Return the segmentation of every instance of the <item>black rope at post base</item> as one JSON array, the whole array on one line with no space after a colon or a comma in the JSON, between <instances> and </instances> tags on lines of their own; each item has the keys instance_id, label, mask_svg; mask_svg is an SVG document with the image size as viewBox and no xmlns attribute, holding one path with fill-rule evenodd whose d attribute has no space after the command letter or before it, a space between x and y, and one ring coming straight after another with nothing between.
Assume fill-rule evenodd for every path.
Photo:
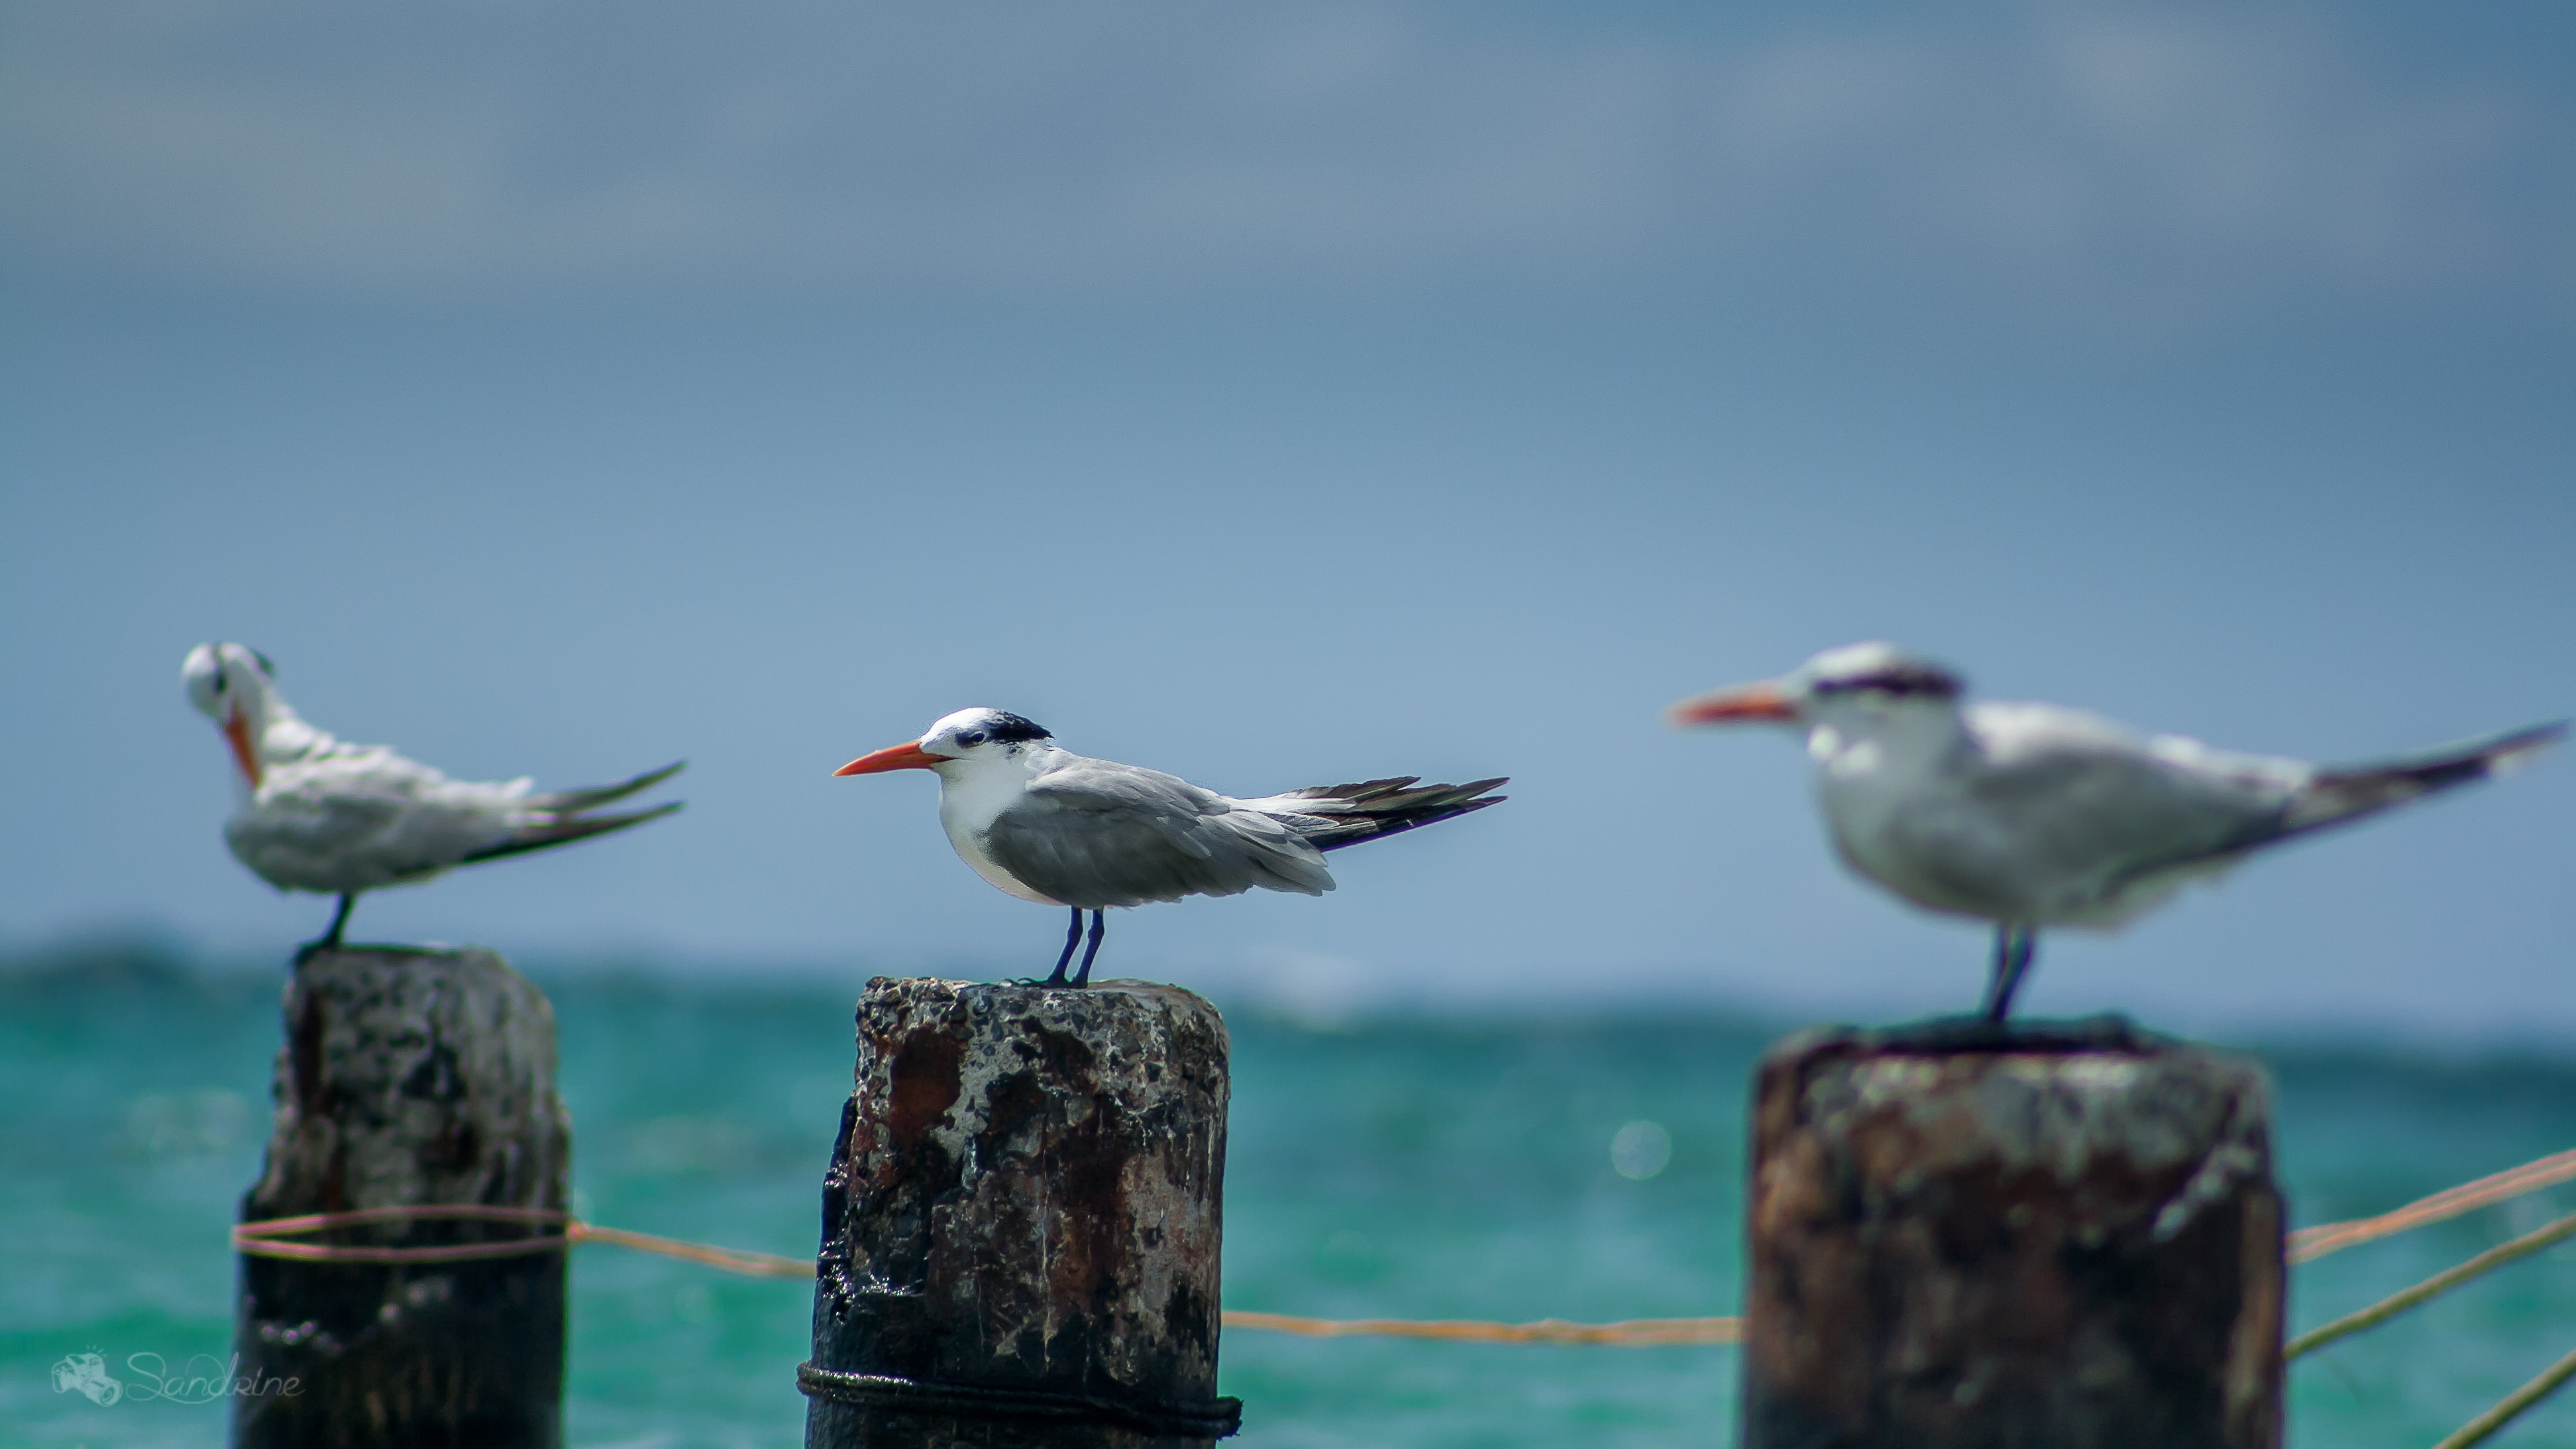
<instances>
[{"instance_id":1,"label":"black rope at post base","mask_svg":"<svg viewBox=\"0 0 2576 1449\"><path fill-rule=\"evenodd\" d=\"M1228 1438L1241 1430L1241 1400L1223 1396L1198 1405L1141 1404L1099 1396L1046 1391L921 1382L896 1376L854 1373L816 1368L811 1362L798 1365L798 1386L804 1394L850 1404L901 1411L989 1418L1021 1418L1111 1425L1161 1437Z\"/></svg>"}]
</instances>

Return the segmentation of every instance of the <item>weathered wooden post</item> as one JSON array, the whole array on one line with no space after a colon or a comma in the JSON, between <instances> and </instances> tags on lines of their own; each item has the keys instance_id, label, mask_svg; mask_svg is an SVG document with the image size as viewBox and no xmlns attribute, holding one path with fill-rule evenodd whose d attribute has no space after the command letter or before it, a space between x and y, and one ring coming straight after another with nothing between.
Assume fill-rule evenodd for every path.
<instances>
[{"instance_id":1,"label":"weathered wooden post","mask_svg":"<svg viewBox=\"0 0 2576 1449\"><path fill-rule=\"evenodd\" d=\"M1180 988L1118 979L1075 990L879 977L858 1003L856 1078L825 1184L812 1357L797 1376L809 1400L808 1449L1183 1449L1235 1432L1240 1403L1216 1397L1222 1180L1229 1087L1227 1032L1213 1006Z\"/></svg>"},{"instance_id":2,"label":"weathered wooden post","mask_svg":"<svg viewBox=\"0 0 2576 1449\"><path fill-rule=\"evenodd\" d=\"M555 1091L556 1031L549 1002L494 952L367 946L320 951L302 961L285 996L285 1040L275 1067L276 1116L263 1175L241 1203L244 1222L378 1207L463 1204L563 1211L568 1201L570 1122ZM242 1381L261 1386L293 1381L294 1391L238 1394L232 1420L233 1444L248 1449L547 1449L560 1443L566 1262L560 1251L479 1260L429 1263L303 1262L243 1256L234 1342ZM338 1229L331 1242L405 1248L523 1239L545 1229L516 1223L425 1221Z\"/></svg>"},{"instance_id":3,"label":"weathered wooden post","mask_svg":"<svg viewBox=\"0 0 2576 1449\"><path fill-rule=\"evenodd\" d=\"M1749 1257L1740 1444L1747 1449L2270 1449L2282 1442L2283 1208L2270 1174L2267 1090L2258 1066L2103 1019L2054 1027L1955 1022L1881 1032L1823 1029L1777 1045L1758 1070L1748 1224Z\"/></svg>"}]
</instances>

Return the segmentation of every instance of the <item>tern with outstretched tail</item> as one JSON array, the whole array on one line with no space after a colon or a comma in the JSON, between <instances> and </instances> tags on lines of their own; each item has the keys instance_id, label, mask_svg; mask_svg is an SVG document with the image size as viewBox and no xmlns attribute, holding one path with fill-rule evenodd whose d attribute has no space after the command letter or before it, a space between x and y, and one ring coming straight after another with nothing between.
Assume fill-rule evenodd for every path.
<instances>
[{"instance_id":1,"label":"tern with outstretched tail","mask_svg":"<svg viewBox=\"0 0 2576 1449\"><path fill-rule=\"evenodd\" d=\"M2142 737L2090 714L2046 704L1962 701L1963 683L1952 671L1881 642L1827 650L1785 677L1696 696L1672 708L1677 725L1768 723L1801 731L1815 767L1819 802L1838 851L1850 867L1919 907L1993 922L1996 947L1983 1013L2001 1023L2029 966L2041 927L2116 928L2168 899L2186 883L2216 877L2256 851L2511 770L2561 739L2566 721L2492 735L2387 760L2339 766L2224 751L2178 736Z\"/></svg>"},{"instance_id":2,"label":"tern with outstretched tail","mask_svg":"<svg viewBox=\"0 0 2576 1449\"><path fill-rule=\"evenodd\" d=\"M326 933L303 948L298 957L339 945L357 895L371 890L426 881L452 868L527 853L632 827L680 809L678 801L626 813L590 813L660 783L683 768L676 764L609 785L533 795L530 780L479 782L454 780L387 747L345 743L305 722L278 695L267 658L237 643L215 643L191 650L182 669L187 697L223 732L238 771L238 804L223 833L232 853L255 874L280 890L338 895L338 907Z\"/></svg>"},{"instance_id":3,"label":"tern with outstretched tail","mask_svg":"<svg viewBox=\"0 0 2576 1449\"><path fill-rule=\"evenodd\" d=\"M1071 926L1053 973L1040 984L1085 987L1105 933L1105 909L1263 889L1319 895L1335 888L1322 853L1481 810L1505 798L1486 794L1506 779L1417 787L1417 776L1311 788L1251 800L1222 796L1160 771L1072 754L1057 745L1049 732L1017 714L972 707L941 718L920 739L876 751L839 768L839 776L924 768L939 775L941 823L960 857L989 883L1020 899L1071 909ZM1087 910L1092 922L1079 971L1067 978Z\"/></svg>"}]
</instances>

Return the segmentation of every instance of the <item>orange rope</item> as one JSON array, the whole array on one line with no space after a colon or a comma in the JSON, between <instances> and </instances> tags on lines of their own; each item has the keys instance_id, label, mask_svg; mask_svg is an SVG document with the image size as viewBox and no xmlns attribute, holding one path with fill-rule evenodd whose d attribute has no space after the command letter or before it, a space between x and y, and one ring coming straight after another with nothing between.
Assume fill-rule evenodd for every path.
<instances>
[{"instance_id":1,"label":"orange rope","mask_svg":"<svg viewBox=\"0 0 2576 1449\"><path fill-rule=\"evenodd\" d=\"M518 1223L536 1227L570 1227L569 1215L556 1211L476 1205L403 1205L240 1223L232 1229L232 1245L244 1255L290 1260L328 1262L405 1263L469 1261L559 1251L572 1240L568 1231L506 1241L407 1248L322 1244L284 1241L294 1236L338 1228L423 1220L459 1220Z\"/></svg>"},{"instance_id":2,"label":"orange rope","mask_svg":"<svg viewBox=\"0 0 2576 1449\"><path fill-rule=\"evenodd\" d=\"M231 1231L235 1250L249 1256L320 1262L410 1263L468 1261L559 1251L576 1244L595 1241L676 1258L743 1275L810 1279L815 1274L812 1261L729 1249L585 1223L560 1211L469 1205L414 1205L357 1210L242 1223ZM320 1244L284 1240L301 1234L389 1222L426 1220L475 1220L561 1227L561 1232L508 1241L410 1248Z\"/></svg>"},{"instance_id":3,"label":"orange rope","mask_svg":"<svg viewBox=\"0 0 2576 1449\"><path fill-rule=\"evenodd\" d=\"M366 1209L242 1223L232 1229L233 1246L245 1255L314 1262L410 1263L468 1261L560 1251L578 1243L601 1242L750 1276L810 1279L815 1271L811 1260L729 1249L585 1223L560 1211L468 1205L417 1205ZM1586 1325L1553 1319L1527 1323L1387 1319L1331 1320L1245 1310L1224 1310L1224 1325L1314 1337L1389 1336L1450 1341L1575 1343L1632 1346L1737 1343L1743 1326L1740 1318L1645 1319ZM2531 1191L2576 1179L2576 1148L2428 1196L2384 1215L2304 1228L2288 1235L2289 1261L2303 1264L2342 1249L2458 1216ZM516 1240L410 1248L292 1242L303 1234L384 1223L428 1220L509 1222L559 1230Z\"/></svg>"},{"instance_id":4,"label":"orange rope","mask_svg":"<svg viewBox=\"0 0 2576 1449\"><path fill-rule=\"evenodd\" d=\"M2304 1263L2348 1247L2448 1219L2532 1191L2576 1179L2576 1148L2444 1190L2380 1216L2314 1226L2296 1231L2289 1236L2289 1262Z\"/></svg>"},{"instance_id":5,"label":"orange rope","mask_svg":"<svg viewBox=\"0 0 2576 1449\"><path fill-rule=\"evenodd\" d=\"M575 1222L573 1236L579 1241L595 1241L676 1258L742 1275L810 1279L816 1275L814 1260L720 1248L651 1235Z\"/></svg>"}]
</instances>

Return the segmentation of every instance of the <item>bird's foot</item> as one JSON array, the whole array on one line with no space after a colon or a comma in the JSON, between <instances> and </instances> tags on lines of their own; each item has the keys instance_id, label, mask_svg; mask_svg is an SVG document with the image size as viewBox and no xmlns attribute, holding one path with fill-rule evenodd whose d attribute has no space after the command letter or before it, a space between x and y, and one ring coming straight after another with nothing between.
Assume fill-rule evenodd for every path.
<instances>
[{"instance_id":1,"label":"bird's foot","mask_svg":"<svg viewBox=\"0 0 2576 1449\"><path fill-rule=\"evenodd\" d=\"M1028 988L1054 988L1077 989L1079 984L1067 979L1063 972L1059 971L1050 977L1042 978L1033 977L1007 978L1002 984Z\"/></svg>"},{"instance_id":2,"label":"bird's foot","mask_svg":"<svg viewBox=\"0 0 2576 1449\"><path fill-rule=\"evenodd\" d=\"M355 892L339 895L336 910L324 935L300 947L293 958L294 967L299 968L314 954L327 950L338 950L342 945L343 934L354 906Z\"/></svg>"},{"instance_id":3,"label":"bird's foot","mask_svg":"<svg viewBox=\"0 0 2576 1449\"><path fill-rule=\"evenodd\" d=\"M2073 1020L1997 1019L1983 1014L1935 1018L1862 1032L1872 1046L1886 1049L1949 1052L2004 1051L2050 1053L2102 1050L2139 1053L2152 1049L2157 1038L2140 1030L2126 1015L2112 1014Z\"/></svg>"}]
</instances>

